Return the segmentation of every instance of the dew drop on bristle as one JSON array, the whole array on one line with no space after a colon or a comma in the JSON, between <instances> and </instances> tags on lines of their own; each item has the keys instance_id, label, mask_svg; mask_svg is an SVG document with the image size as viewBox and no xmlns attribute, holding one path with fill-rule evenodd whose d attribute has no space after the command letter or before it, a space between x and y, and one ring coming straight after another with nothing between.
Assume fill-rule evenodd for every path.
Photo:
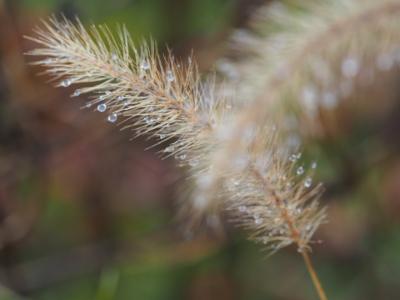
<instances>
[{"instance_id":1,"label":"dew drop on bristle","mask_svg":"<svg viewBox=\"0 0 400 300\"><path fill-rule=\"evenodd\" d=\"M289 160L289 161L294 162L298 161L301 157L302 153L300 151L299 153L290 155Z\"/></svg>"},{"instance_id":2,"label":"dew drop on bristle","mask_svg":"<svg viewBox=\"0 0 400 300\"><path fill-rule=\"evenodd\" d=\"M164 152L173 152L175 149L175 147L171 145L172 146L167 146L169 147L165 148Z\"/></svg>"},{"instance_id":3,"label":"dew drop on bristle","mask_svg":"<svg viewBox=\"0 0 400 300\"><path fill-rule=\"evenodd\" d=\"M175 77L172 71L170 70L169 69L166 73L166 78L168 82L173 82L175 79Z\"/></svg>"},{"instance_id":4,"label":"dew drop on bristle","mask_svg":"<svg viewBox=\"0 0 400 300\"><path fill-rule=\"evenodd\" d=\"M107 105L104 103L100 104L97 106L97 111L101 112L105 112L107 108Z\"/></svg>"},{"instance_id":5,"label":"dew drop on bristle","mask_svg":"<svg viewBox=\"0 0 400 300\"><path fill-rule=\"evenodd\" d=\"M142 70L146 70L150 69L150 65L148 61L147 60L143 60L140 65L140 67Z\"/></svg>"},{"instance_id":6,"label":"dew drop on bristle","mask_svg":"<svg viewBox=\"0 0 400 300\"><path fill-rule=\"evenodd\" d=\"M119 116L115 113L111 113L107 118L107 121L111 123L115 123L117 121L118 117Z\"/></svg>"},{"instance_id":7,"label":"dew drop on bristle","mask_svg":"<svg viewBox=\"0 0 400 300\"><path fill-rule=\"evenodd\" d=\"M62 81L61 81L60 85L63 87L68 87L72 84L72 80L70 79L66 79Z\"/></svg>"},{"instance_id":8,"label":"dew drop on bristle","mask_svg":"<svg viewBox=\"0 0 400 300\"><path fill-rule=\"evenodd\" d=\"M310 188L312 184L312 179L313 178L309 177L305 179L307 180L304 181L304 185L306 188Z\"/></svg>"},{"instance_id":9,"label":"dew drop on bristle","mask_svg":"<svg viewBox=\"0 0 400 300\"><path fill-rule=\"evenodd\" d=\"M305 170L304 171L304 167L300 166L301 167L297 168L296 173L297 175L301 175L304 174Z\"/></svg>"},{"instance_id":10,"label":"dew drop on bristle","mask_svg":"<svg viewBox=\"0 0 400 300\"><path fill-rule=\"evenodd\" d=\"M77 97L81 95L81 91L79 90L75 90L73 94L72 93L72 97Z\"/></svg>"},{"instance_id":11,"label":"dew drop on bristle","mask_svg":"<svg viewBox=\"0 0 400 300\"><path fill-rule=\"evenodd\" d=\"M152 125L156 122L155 119L151 118L147 116L146 115L143 119L143 120L146 124L147 125Z\"/></svg>"}]
</instances>

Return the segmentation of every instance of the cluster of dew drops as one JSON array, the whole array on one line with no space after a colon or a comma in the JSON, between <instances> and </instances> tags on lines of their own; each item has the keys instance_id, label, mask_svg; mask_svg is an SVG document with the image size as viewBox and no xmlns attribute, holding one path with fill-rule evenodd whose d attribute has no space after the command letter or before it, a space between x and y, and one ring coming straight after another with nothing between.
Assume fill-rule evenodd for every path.
<instances>
[{"instance_id":1,"label":"cluster of dew drops","mask_svg":"<svg viewBox=\"0 0 400 300\"><path fill-rule=\"evenodd\" d=\"M308 83L303 87L300 95L300 99L305 108L311 115L315 115L316 109L318 105L328 110L336 108L341 100L346 98L353 92L355 80L358 80L360 84L365 85L371 84L377 75L376 72L389 72L395 67L400 65L400 45L391 48L376 55L375 59L367 63L358 55L350 53L345 56L339 64L339 81L335 83L332 76L334 71L330 69L329 63L322 58L315 58L311 66L315 77L320 84ZM317 86L324 86L322 90Z\"/></svg>"},{"instance_id":2,"label":"cluster of dew drops","mask_svg":"<svg viewBox=\"0 0 400 300\"><path fill-rule=\"evenodd\" d=\"M301 151L290 155L288 159L292 164L296 164L300 159L302 155ZM308 189L312 187L313 183L313 179L312 179L311 175L307 175L304 179L302 185L303 183L304 188ZM306 174L306 169L303 165L299 165L295 170L295 175L300 177ZM238 212L242 214L246 214L251 213L246 205L241 205L237 207ZM253 217L255 225L261 225L263 222L262 217L257 214L256 213ZM312 161L310 165L310 169L313 171L316 170L317 166L317 162L316 161ZM235 186L239 185L239 181L234 180L233 183ZM301 209L302 208L297 208L295 212L300 213ZM293 183L290 182L287 183L290 187ZM278 221L279 217L276 221Z\"/></svg>"},{"instance_id":3,"label":"cluster of dew drops","mask_svg":"<svg viewBox=\"0 0 400 300\"><path fill-rule=\"evenodd\" d=\"M289 156L289 161L294 164L301 158L302 153L300 152L296 153ZM305 188L309 188L312 186L313 180L311 176L309 174L304 180L303 184ZM295 173L297 176L301 176L305 174L306 172L306 168L302 165L301 165L296 168ZM310 166L311 170L315 170L317 167L317 163L316 161L312 161Z\"/></svg>"},{"instance_id":4,"label":"cluster of dew drops","mask_svg":"<svg viewBox=\"0 0 400 300\"><path fill-rule=\"evenodd\" d=\"M104 100L110 97L112 92L107 91L98 97L98 99L94 102L98 102L96 109L99 113L104 113L107 111L108 107ZM146 71L150 70L151 66L148 60L144 59L140 63L140 73L139 75L142 80L146 75ZM175 80L175 76L172 70L166 70L165 75L167 84L171 84ZM65 88L69 87L74 83L74 79L68 78L61 81L59 85L60 86ZM107 121L111 123L115 123L118 119L118 112L111 112L107 117ZM123 102L123 106L128 106L129 102L125 96L120 95L116 97L117 102ZM143 121L148 125L150 125L156 121L148 117L144 117ZM81 95L81 91L77 88L70 97L78 97ZM111 59L116 62L119 58L116 54L112 54ZM50 64L53 59L49 58L44 61L44 64ZM88 108L92 106L92 102L88 102L86 106ZM162 139L164 135L160 134L160 139Z\"/></svg>"},{"instance_id":5,"label":"cluster of dew drops","mask_svg":"<svg viewBox=\"0 0 400 300\"><path fill-rule=\"evenodd\" d=\"M107 121L111 123L115 123L118 119L118 114L115 112L113 112L107 116ZM75 82L73 81L75 80L67 78L69 79L65 79L60 82L60 86L66 88L70 86ZM102 102L97 105L96 110L99 112L103 113L107 111L107 104L103 102ZM101 101L105 100L107 96L110 96L111 92L108 91L104 93L106 94L100 96L98 100ZM72 97L78 97L81 95L81 91L77 88L71 96ZM125 99L126 98L122 96L118 96L117 99L121 101ZM90 108L92 104L90 102L88 103L87 103L86 107Z\"/></svg>"}]
</instances>

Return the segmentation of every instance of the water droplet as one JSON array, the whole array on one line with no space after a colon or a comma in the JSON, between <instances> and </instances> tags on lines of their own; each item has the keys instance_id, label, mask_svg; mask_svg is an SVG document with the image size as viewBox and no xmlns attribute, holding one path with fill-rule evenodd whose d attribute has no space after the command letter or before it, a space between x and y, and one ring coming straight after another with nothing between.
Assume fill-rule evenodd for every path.
<instances>
[{"instance_id":1,"label":"water droplet","mask_svg":"<svg viewBox=\"0 0 400 300\"><path fill-rule=\"evenodd\" d=\"M173 82L175 79L175 77L172 71L171 70L167 70L166 73L166 78L168 82Z\"/></svg>"},{"instance_id":2,"label":"water droplet","mask_svg":"<svg viewBox=\"0 0 400 300\"><path fill-rule=\"evenodd\" d=\"M75 90L73 94L72 93L72 97L77 97L81 95L81 91L79 90Z\"/></svg>"},{"instance_id":3,"label":"water droplet","mask_svg":"<svg viewBox=\"0 0 400 300\"><path fill-rule=\"evenodd\" d=\"M112 113L107 117L107 121L111 123L115 123L117 121L118 117L117 113L114 112Z\"/></svg>"},{"instance_id":4,"label":"water droplet","mask_svg":"<svg viewBox=\"0 0 400 300\"><path fill-rule=\"evenodd\" d=\"M347 78L351 78L355 77L358 73L360 68L360 64L357 58L353 57L347 57L347 58L343 60L342 64L341 69L343 76Z\"/></svg>"},{"instance_id":5,"label":"water droplet","mask_svg":"<svg viewBox=\"0 0 400 300\"><path fill-rule=\"evenodd\" d=\"M107 108L107 105L104 103L102 103L97 106L97 111L101 112L105 112Z\"/></svg>"},{"instance_id":6,"label":"water droplet","mask_svg":"<svg viewBox=\"0 0 400 300\"><path fill-rule=\"evenodd\" d=\"M313 178L309 177L304 181L304 186L307 188L311 187L312 183L312 179Z\"/></svg>"},{"instance_id":7,"label":"water droplet","mask_svg":"<svg viewBox=\"0 0 400 300\"><path fill-rule=\"evenodd\" d=\"M151 118L147 116L143 118L144 122L148 125L153 125L155 123L155 119Z\"/></svg>"},{"instance_id":8,"label":"water droplet","mask_svg":"<svg viewBox=\"0 0 400 300\"><path fill-rule=\"evenodd\" d=\"M239 212L243 213L247 211L247 207L243 205L242 205L238 207Z\"/></svg>"},{"instance_id":9,"label":"water droplet","mask_svg":"<svg viewBox=\"0 0 400 300\"><path fill-rule=\"evenodd\" d=\"M125 97L120 95L120 96L117 97L118 102L119 101L123 101L125 98Z\"/></svg>"},{"instance_id":10,"label":"water droplet","mask_svg":"<svg viewBox=\"0 0 400 300\"><path fill-rule=\"evenodd\" d=\"M297 168L296 173L297 175L301 175L304 174L305 171L303 166L299 166L301 167Z\"/></svg>"},{"instance_id":11,"label":"water droplet","mask_svg":"<svg viewBox=\"0 0 400 300\"><path fill-rule=\"evenodd\" d=\"M147 60L143 60L140 65L140 68L143 70L148 70L150 69L150 65L148 61Z\"/></svg>"},{"instance_id":12,"label":"water droplet","mask_svg":"<svg viewBox=\"0 0 400 300\"><path fill-rule=\"evenodd\" d=\"M300 151L299 153L290 155L289 159L291 162L295 162L301 158L302 153Z\"/></svg>"},{"instance_id":13,"label":"water droplet","mask_svg":"<svg viewBox=\"0 0 400 300\"><path fill-rule=\"evenodd\" d=\"M176 149L175 148L172 144L171 146L166 147L164 151L165 152L172 152Z\"/></svg>"},{"instance_id":14,"label":"water droplet","mask_svg":"<svg viewBox=\"0 0 400 300\"><path fill-rule=\"evenodd\" d=\"M70 79L66 79L62 81L61 81L60 85L63 87L68 87L72 84L72 80Z\"/></svg>"},{"instance_id":15,"label":"water droplet","mask_svg":"<svg viewBox=\"0 0 400 300\"><path fill-rule=\"evenodd\" d=\"M315 161L311 163L311 169L314 169L314 171L317 167L317 161L316 163Z\"/></svg>"},{"instance_id":16,"label":"water droplet","mask_svg":"<svg viewBox=\"0 0 400 300\"><path fill-rule=\"evenodd\" d=\"M185 160L187 156L186 154L180 154L178 157L179 160Z\"/></svg>"},{"instance_id":17,"label":"water droplet","mask_svg":"<svg viewBox=\"0 0 400 300\"><path fill-rule=\"evenodd\" d=\"M160 139L163 139L167 136L164 134L160 134L158 135Z\"/></svg>"},{"instance_id":18,"label":"water droplet","mask_svg":"<svg viewBox=\"0 0 400 300\"><path fill-rule=\"evenodd\" d=\"M118 59L118 57L116 53L112 53L111 58L113 61L117 61Z\"/></svg>"},{"instance_id":19,"label":"water droplet","mask_svg":"<svg viewBox=\"0 0 400 300\"><path fill-rule=\"evenodd\" d=\"M105 100L106 96L105 95L101 95L99 98L100 102L101 101Z\"/></svg>"}]
</instances>

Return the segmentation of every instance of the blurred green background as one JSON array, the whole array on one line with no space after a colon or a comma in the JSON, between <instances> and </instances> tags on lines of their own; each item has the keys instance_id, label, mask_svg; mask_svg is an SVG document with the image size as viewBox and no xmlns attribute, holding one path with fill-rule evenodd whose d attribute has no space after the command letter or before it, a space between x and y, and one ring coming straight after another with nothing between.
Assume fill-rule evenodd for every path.
<instances>
[{"instance_id":1,"label":"blurred green background","mask_svg":"<svg viewBox=\"0 0 400 300\"><path fill-rule=\"evenodd\" d=\"M160 160L155 150L143 151L151 143L143 139L130 140L133 133L119 130L104 121L101 115L80 110L82 99L70 100L71 91L54 89L36 74L38 70L28 65L30 59L22 54L34 46L22 36L32 34L32 28L49 15L62 13L69 17L78 16L86 23L126 24L135 39L152 36L161 45L168 45L176 56L185 57L193 51L201 70L209 70L224 52L225 44L233 29L247 26L250 17L264 1L258 0L13 0L0 2L0 299L95 299L99 300L126 299L160 300L169 299L268 299L285 300L317 299L302 261L295 249L289 248L267 259L259 247L245 240L245 235L226 224L225 234L204 230L194 235L175 219L177 193L185 182L185 177L172 161ZM397 145L400 112L396 103L395 109L380 116L349 125L334 136L313 141L308 150L319 163L319 179L327 182L327 192L322 201L329 205L329 224L323 225L316 236L325 243L315 245L313 255L317 269L331 299L400 299L400 162ZM384 159L372 160L370 153L384 153ZM387 125L388 115L393 122ZM384 131L390 125L393 131Z\"/></svg>"}]
</instances>

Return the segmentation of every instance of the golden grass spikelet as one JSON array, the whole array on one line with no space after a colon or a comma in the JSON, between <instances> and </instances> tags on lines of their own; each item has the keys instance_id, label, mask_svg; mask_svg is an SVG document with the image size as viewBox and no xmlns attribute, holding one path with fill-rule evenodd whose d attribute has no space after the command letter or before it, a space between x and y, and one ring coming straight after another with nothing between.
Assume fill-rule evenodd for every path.
<instances>
[{"instance_id":1,"label":"golden grass spikelet","mask_svg":"<svg viewBox=\"0 0 400 300\"><path fill-rule=\"evenodd\" d=\"M282 145L278 131L275 126L257 128L253 134L254 138L249 139L247 143L241 143L242 150L240 153L247 153L247 163L243 168L230 170L225 181L226 190L225 205L229 210L233 222L246 229L250 232L250 238L265 245L265 249L272 253L282 248L293 244L297 245L300 252L310 250L310 244L312 236L321 223L325 222L325 210L319 207L318 200L322 191L322 184L313 185L313 174L317 164L313 161L310 166L300 165L301 152L289 153Z\"/></svg>"},{"instance_id":2,"label":"golden grass spikelet","mask_svg":"<svg viewBox=\"0 0 400 300\"><path fill-rule=\"evenodd\" d=\"M115 37L106 26L93 26L87 31L79 20L72 22L64 18L59 20L54 17L35 30L37 36L28 38L43 46L27 54L44 58L33 63L46 67L46 72L59 87L68 87L74 84L77 88L71 97L86 95L89 100L84 107L91 107L100 112L107 112L109 122L119 122L123 129L129 128L135 130L135 136L144 135L156 138L156 144L171 141L164 151L164 156L174 156L183 164L194 164L193 160L200 160L203 152L202 141L207 140L208 133L219 117L222 100L216 101L213 82L201 82L195 65L191 60L185 65L180 65L170 54L162 57L158 54L153 42L143 43L139 49L134 44L129 34L123 26Z\"/></svg>"},{"instance_id":3,"label":"golden grass spikelet","mask_svg":"<svg viewBox=\"0 0 400 300\"><path fill-rule=\"evenodd\" d=\"M78 20L74 23L65 19L59 20L53 18L48 22L44 22L44 29L36 29L37 38L29 38L45 47L29 52L30 55L45 57L33 63L45 66L46 71L61 87L78 86L72 96L88 95L89 100L85 106L94 107L100 112L108 112L108 121L115 122L118 118L122 119L123 128L133 128L137 135L155 136L159 139L158 143L171 139L172 143L163 151L170 155L174 155L178 160L191 168L196 184L193 202L183 206L185 211L192 216L192 220L200 220L206 212L216 213L224 207L222 199L231 199L228 203L229 211L248 202L250 211L243 212L242 221L248 220L249 212L257 207L256 203L265 190L265 179L278 197L282 197L280 189L272 185L271 176L283 175L290 169L280 168L281 162L269 166L268 178L255 178L255 171L248 172L248 168L252 168L263 159L263 154L274 155L274 163L280 148L276 138L273 142L260 144L264 140L259 136L269 135L269 132L252 132L238 143L238 149L250 142L254 144L251 148L247 149L249 158L232 158L231 168L226 174L232 179L236 171L240 171L241 181L240 190L233 193L230 186L225 176L217 187L209 185L219 173L211 163L220 146L232 135L229 123L232 117L225 114L222 98L214 99L218 94L212 83L201 82L195 66L192 62L186 67L178 67L178 63L170 55L162 59L157 53L153 43L149 45L143 44L139 51L133 44L128 32L123 28L119 31L118 38L114 36L107 27L93 27L88 32ZM292 195L286 195L282 202L292 202L296 209L302 209L306 203L305 198L296 199L301 191L292 189L297 192ZM296 228L311 227L308 233L313 233L320 221L310 215L303 214L310 224L305 225L297 219ZM295 241L301 249L306 247L310 238L304 234ZM256 225L254 229L257 241L262 230ZM275 249L289 243L290 235ZM276 205L266 198L264 204L269 207ZM266 218L263 227L265 232L268 223ZM279 210L275 210L274 220L279 214ZM235 210L234 217L239 220L238 214ZM249 193L252 186L254 194ZM257 148L263 151L254 152ZM270 233L276 227L271 227Z\"/></svg>"}]
</instances>

